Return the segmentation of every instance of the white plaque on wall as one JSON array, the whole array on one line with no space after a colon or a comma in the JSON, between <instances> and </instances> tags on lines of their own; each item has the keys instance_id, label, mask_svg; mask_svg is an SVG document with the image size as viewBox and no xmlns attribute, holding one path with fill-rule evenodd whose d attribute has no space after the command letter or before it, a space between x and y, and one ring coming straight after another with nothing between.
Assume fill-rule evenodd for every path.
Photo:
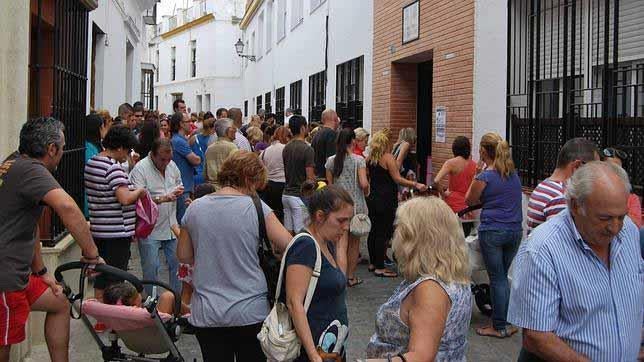
<instances>
[{"instance_id":1,"label":"white plaque on wall","mask_svg":"<svg viewBox=\"0 0 644 362\"><path fill-rule=\"evenodd\" d=\"M441 106L437 106L435 120L436 120L435 129L436 134L435 141L439 143L445 143L446 139L446 111L445 107Z\"/></svg>"},{"instance_id":2,"label":"white plaque on wall","mask_svg":"<svg viewBox=\"0 0 644 362\"><path fill-rule=\"evenodd\" d=\"M403 44L419 39L419 2L418 0L414 2L407 5L403 8L403 37L402 42Z\"/></svg>"}]
</instances>

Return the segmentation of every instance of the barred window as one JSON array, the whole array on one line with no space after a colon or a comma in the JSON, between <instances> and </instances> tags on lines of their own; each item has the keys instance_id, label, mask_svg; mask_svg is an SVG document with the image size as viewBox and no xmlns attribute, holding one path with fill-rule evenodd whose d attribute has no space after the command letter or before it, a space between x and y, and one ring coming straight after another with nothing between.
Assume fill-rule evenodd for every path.
<instances>
[{"instance_id":1,"label":"barred window","mask_svg":"<svg viewBox=\"0 0 644 362\"><path fill-rule=\"evenodd\" d=\"M341 120L353 128L362 127L363 123L363 103L364 57L362 56L341 64L337 66L336 75L336 110Z\"/></svg>"},{"instance_id":2,"label":"barred window","mask_svg":"<svg viewBox=\"0 0 644 362\"><path fill-rule=\"evenodd\" d=\"M326 70L309 76L309 122L321 122L321 115L325 108L326 88L327 81L326 80Z\"/></svg>"}]
</instances>

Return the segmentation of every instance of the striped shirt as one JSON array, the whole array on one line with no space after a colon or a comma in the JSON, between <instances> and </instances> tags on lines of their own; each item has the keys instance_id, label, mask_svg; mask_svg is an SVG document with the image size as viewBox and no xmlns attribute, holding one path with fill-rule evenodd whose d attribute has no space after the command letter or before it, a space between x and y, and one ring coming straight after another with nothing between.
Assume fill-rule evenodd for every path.
<instances>
[{"instance_id":1,"label":"striped shirt","mask_svg":"<svg viewBox=\"0 0 644 362\"><path fill-rule=\"evenodd\" d=\"M241 132L241 131L237 130L235 137L234 141L233 142L238 148L240 150L252 151L252 148L248 140Z\"/></svg>"},{"instance_id":2,"label":"striped shirt","mask_svg":"<svg viewBox=\"0 0 644 362\"><path fill-rule=\"evenodd\" d=\"M135 204L124 206L119 203L116 197L116 190L122 186L127 186L130 190L134 189L127 174L121 165L114 159L100 155L96 155L87 161L84 174L85 184L88 200L90 220L90 228L93 237L102 239L125 238L134 236L136 220Z\"/></svg>"},{"instance_id":3,"label":"striped shirt","mask_svg":"<svg viewBox=\"0 0 644 362\"><path fill-rule=\"evenodd\" d=\"M545 332L553 332L573 349L595 361L635 361L639 352L644 306L644 260L640 258L639 232L630 219L625 217L623 228L610 244L609 268L600 260L580 235L567 209L538 228L522 243L514 262L514 274L508 312L508 321L519 327Z\"/></svg>"},{"instance_id":4,"label":"striped shirt","mask_svg":"<svg viewBox=\"0 0 644 362\"><path fill-rule=\"evenodd\" d=\"M545 222L550 218L556 215L567 207L565 196L564 197L565 186L563 182L547 179L539 183L532 193L529 199L527 211L527 218L528 234L539 225Z\"/></svg>"}]
</instances>

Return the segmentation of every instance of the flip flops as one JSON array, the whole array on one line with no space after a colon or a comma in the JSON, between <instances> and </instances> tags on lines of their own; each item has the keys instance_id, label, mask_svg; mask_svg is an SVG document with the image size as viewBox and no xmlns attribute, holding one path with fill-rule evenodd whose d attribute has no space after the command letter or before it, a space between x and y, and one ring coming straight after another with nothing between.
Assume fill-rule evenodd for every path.
<instances>
[{"instance_id":1,"label":"flip flops","mask_svg":"<svg viewBox=\"0 0 644 362\"><path fill-rule=\"evenodd\" d=\"M363 280L358 277L347 278L347 286L349 287L353 287L363 283Z\"/></svg>"},{"instance_id":2,"label":"flip flops","mask_svg":"<svg viewBox=\"0 0 644 362\"><path fill-rule=\"evenodd\" d=\"M514 327L509 326L501 330L496 330L491 326L487 326L485 327L481 327L476 329L477 335L481 336L492 337L500 339L509 338L519 331Z\"/></svg>"},{"instance_id":3,"label":"flip flops","mask_svg":"<svg viewBox=\"0 0 644 362\"><path fill-rule=\"evenodd\" d=\"M398 274L394 272L387 270L383 272L378 272L374 271L373 273L376 277L385 278L397 278L398 276Z\"/></svg>"}]
</instances>

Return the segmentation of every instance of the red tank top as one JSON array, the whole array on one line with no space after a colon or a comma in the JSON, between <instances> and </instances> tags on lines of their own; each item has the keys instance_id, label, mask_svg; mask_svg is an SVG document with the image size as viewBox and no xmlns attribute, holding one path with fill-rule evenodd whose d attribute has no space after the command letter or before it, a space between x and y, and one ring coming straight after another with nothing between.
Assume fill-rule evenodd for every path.
<instances>
[{"instance_id":1,"label":"red tank top","mask_svg":"<svg viewBox=\"0 0 644 362\"><path fill-rule=\"evenodd\" d=\"M476 173L476 163L470 159L467 162L463 170L459 174L449 176L449 183L448 187L450 194L445 198L445 202L451 207L454 212L457 212L466 208L467 206L465 202L465 196Z\"/></svg>"}]
</instances>

